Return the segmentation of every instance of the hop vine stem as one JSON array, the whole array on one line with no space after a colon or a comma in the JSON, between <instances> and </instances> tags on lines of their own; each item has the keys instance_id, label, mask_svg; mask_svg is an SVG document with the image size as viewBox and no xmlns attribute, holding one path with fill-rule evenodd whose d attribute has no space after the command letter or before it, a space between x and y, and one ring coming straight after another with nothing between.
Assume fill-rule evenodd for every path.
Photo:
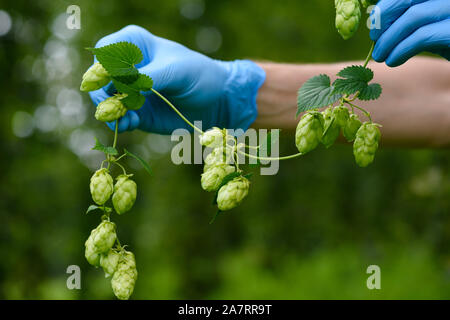
<instances>
[{"instance_id":1,"label":"hop vine stem","mask_svg":"<svg viewBox=\"0 0 450 320\"><path fill-rule=\"evenodd\" d=\"M152 88L151 91L155 93L158 96L175 111L184 121L196 131L201 134L205 133L201 130L201 129L197 127L188 120L172 103L161 94L159 92Z\"/></svg>"}]
</instances>

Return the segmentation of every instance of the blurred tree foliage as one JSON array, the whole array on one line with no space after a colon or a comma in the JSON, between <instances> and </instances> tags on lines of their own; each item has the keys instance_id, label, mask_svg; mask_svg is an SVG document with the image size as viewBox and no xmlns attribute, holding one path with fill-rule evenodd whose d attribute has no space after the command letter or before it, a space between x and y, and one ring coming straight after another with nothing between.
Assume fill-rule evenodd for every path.
<instances>
[{"instance_id":1,"label":"blurred tree foliage","mask_svg":"<svg viewBox=\"0 0 450 320\"><path fill-rule=\"evenodd\" d=\"M175 166L170 161L170 143L167 137L134 132L121 135L119 142L144 155L151 163L154 173L151 178L130 159L139 188L138 200L132 212L113 219L118 222L120 239L136 252L139 274L134 299L199 298L271 298L280 299L325 298L448 298L450 294L450 219L449 150L382 149L371 167L365 169L356 168L348 145L337 146L327 151L320 149L301 159L283 163L277 176L253 176L250 196L242 206L219 217L213 225L207 224L213 213L209 195L200 190L201 166ZM141 25L157 35L171 39L220 59L250 58L286 62L328 62L363 58L369 45L368 32L363 27L349 45L334 31L334 10L331 1L200 0L130 1L5 1L1 9L7 12L12 22L10 31L0 39L1 96L0 139L2 148L0 198L0 299L96 299L113 298L109 283L101 271L90 267L84 259L84 241L100 219L97 214L84 215L85 210L91 202L88 185L91 172L99 164L100 154L90 150L94 135L106 141L113 136L108 129L93 119L94 109L87 95L77 92L81 76L93 59L84 48L94 45L100 38L129 24ZM66 267L74 263L82 268L82 291L66 289ZM380 265L382 274L381 290L370 291L366 287L366 268L372 264ZM81 9L81 30L66 30L66 8L75 2ZM295 151L291 132L282 134L281 154Z\"/></svg>"}]
</instances>

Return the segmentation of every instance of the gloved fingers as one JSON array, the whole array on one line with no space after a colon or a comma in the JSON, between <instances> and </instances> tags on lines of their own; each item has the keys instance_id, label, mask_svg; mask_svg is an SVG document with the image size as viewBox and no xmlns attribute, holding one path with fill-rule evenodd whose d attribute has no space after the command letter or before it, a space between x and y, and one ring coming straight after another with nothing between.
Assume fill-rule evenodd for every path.
<instances>
[{"instance_id":1,"label":"gloved fingers","mask_svg":"<svg viewBox=\"0 0 450 320\"><path fill-rule=\"evenodd\" d=\"M385 61L394 48L402 41L422 26L440 21L450 17L450 6L447 0L433 0L425 3L415 5L411 7L402 15L381 35L376 44L373 55L374 60L380 62Z\"/></svg>"},{"instance_id":2,"label":"gloved fingers","mask_svg":"<svg viewBox=\"0 0 450 320\"><path fill-rule=\"evenodd\" d=\"M380 37L401 15L412 6L429 0L382 0L377 3L376 8L372 12L370 17L376 26L379 24L379 28L373 28L370 32L370 36L373 41L377 41Z\"/></svg>"},{"instance_id":3,"label":"gloved fingers","mask_svg":"<svg viewBox=\"0 0 450 320\"><path fill-rule=\"evenodd\" d=\"M96 106L101 102L108 98L112 96L113 95L109 95L103 88L97 90L89 92L91 99Z\"/></svg>"},{"instance_id":4,"label":"gloved fingers","mask_svg":"<svg viewBox=\"0 0 450 320\"><path fill-rule=\"evenodd\" d=\"M389 66L394 67L398 66L406 62L407 60L421 52L426 51L435 51L441 48L450 48L450 19L449 19L427 25L420 28L394 48L394 49L386 60L386 64Z\"/></svg>"},{"instance_id":5,"label":"gloved fingers","mask_svg":"<svg viewBox=\"0 0 450 320\"><path fill-rule=\"evenodd\" d=\"M140 49L143 54L143 60L136 65L137 69L138 68L143 66L150 62L152 55L150 51L150 48L155 40L155 36L145 29L139 26L133 25L128 25L120 30L104 37L97 42L95 46L97 48L105 46L110 44L119 42L124 41L134 43ZM93 61L97 62L96 56Z\"/></svg>"}]
</instances>

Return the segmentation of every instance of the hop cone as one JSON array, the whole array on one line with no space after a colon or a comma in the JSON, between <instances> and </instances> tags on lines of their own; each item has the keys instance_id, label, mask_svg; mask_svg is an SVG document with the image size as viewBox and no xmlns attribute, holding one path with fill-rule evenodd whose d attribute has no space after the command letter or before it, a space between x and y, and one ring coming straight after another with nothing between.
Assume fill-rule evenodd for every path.
<instances>
[{"instance_id":1,"label":"hop cone","mask_svg":"<svg viewBox=\"0 0 450 320\"><path fill-rule=\"evenodd\" d=\"M219 189L217 198L217 202L219 210L223 211L230 210L238 206L243 200L247 196L250 184L249 180L244 177L237 177L230 181Z\"/></svg>"},{"instance_id":2,"label":"hop cone","mask_svg":"<svg viewBox=\"0 0 450 320\"><path fill-rule=\"evenodd\" d=\"M341 36L346 40L352 37L358 29L361 17L360 5L358 0L335 0L336 14L336 27Z\"/></svg>"},{"instance_id":3,"label":"hop cone","mask_svg":"<svg viewBox=\"0 0 450 320\"><path fill-rule=\"evenodd\" d=\"M230 148L218 147L219 148L214 148L212 152L205 158L204 172L206 172L211 168L216 165L221 164L232 164L233 162L233 153L231 149Z\"/></svg>"},{"instance_id":4,"label":"hop cone","mask_svg":"<svg viewBox=\"0 0 450 320\"><path fill-rule=\"evenodd\" d=\"M333 110L330 106L330 108L328 108L324 111L322 113L324 120L324 133L322 137L322 142L326 148L328 148L332 146L338 137L340 132L340 128L337 124L335 120L334 119Z\"/></svg>"},{"instance_id":5,"label":"hop cone","mask_svg":"<svg viewBox=\"0 0 450 320\"><path fill-rule=\"evenodd\" d=\"M131 252L125 251L121 253L121 257L118 263L117 268L111 280L112 289L117 298L122 300L126 300L130 297L133 292L138 273L137 274L136 265L134 254Z\"/></svg>"},{"instance_id":6,"label":"hop cone","mask_svg":"<svg viewBox=\"0 0 450 320\"><path fill-rule=\"evenodd\" d=\"M343 134L347 141L352 141L355 139L357 131L361 126L361 122L356 114L351 114L347 123L343 129Z\"/></svg>"},{"instance_id":7,"label":"hop cone","mask_svg":"<svg viewBox=\"0 0 450 320\"><path fill-rule=\"evenodd\" d=\"M113 247L117 237L116 234L116 225L112 222L106 221L102 221L96 229L92 230L91 234L88 240L89 244L93 246L93 251L101 254L106 252Z\"/></svg>"},{"instance_id":8,"label":"hop cone","mask_svg":"<svg viewBox=\"0 0 450 320\"><path fill-rule=\"evenodd\" d=\"M338 106L333 109L333 116L335 120L334 121L339 127L344 128L346 125L349 118L349 112L347 108L343 106Z\"/></svg>"},{"instance_id":9,"label":"hop cone","mask_svg":"<svg viewBox=\"0 0 450 320\"><path fill-rule=\"evenodd\" d=\"M98 169L91 178L90 183L90 190L92 197L93 201L99 205L103 205L110 197L113 191L113 179L109 174L106 168Z\"/></svg>"},{"instance_id":10,"label":"hop cone","mask_svg":"<svg viewBox=\"0 0 450 320\"><path fill-rule=\"evenodd\" d=\"M380 130L376 124L364 122L357 132L355 142L354 140L353 150L356 163L361 167L365 167L372 163L374 159L378 146L378 143L381 136Z\"/></svg>"},{"instance_id":11,"label":"hop cone","mask_svg":"<svg viewBox=\"0 0 450 320\"><path fill-rule=\"evenodd\" d=\"M223 130L220 129L216 127L213 128L205 132L201 135L199 136L200 142L201 145L212 148L223 146L225 136Z\"/></svg>"},{"instance_id":12,"label":"hop cone","mask_svg":"<svg viewBox=\"0 0 450 320\"><path fill-rule=\"evenodd\" d=\"M311 151L317 147L321 140L323 133L323 129L324 121L323 117L321 113L316 111L312 111L305 114L301 119L298 124L295 137L296 141L296 145L300 153L306 153Z\"/></svg>"},{"instance_id":13,"label":"hop cone","mask_svg":"<svg viewBox=\"0 0 450 320\"><path fill-rule=\"evenodd\" d=\"M97 90L109 83L111 79L108 73L101 64L97 62L87 70L84 74L82 78L82 82L80 88L81 91L92 91Z\"/></svg>"},{"instance_id":14,"label":"hop cone","mask_svg":"<svg viewBox=\"0 0 450 320\"><path fill-rule=\"evenodd\" d=\"M224 164L217 164L201 175L201 184L203 189L209 192L216 191L219 187L225 177L229 174L235 171L235 167L230 165Z\"/></svg>"},{"instance_id":15,"label":"hop cone","mask_svg":"<svg viewBox=\"0 0 450 320\"><path fill-rule=\"evenodd\" d=\"M114 187L114 193L112 197L113 206L118 214L122 214L130 210L134 204L136 199L137 191L137 186L135 182L128 177L132 175L121 175L117 177L117 181Z\"/></svg>"},{"instance_id":16,"label":"hop cone","mask_svg":"<svg viewBox=\"0 0 450 320\"><path fill-rule=\"evenodd\" d=\"M96 110L95 114L95 118L100 121L105 122L109 122L114 121L120 118L126 114L127 110L121 101L121 98L123 98L123 95L116 95L105 100L99 103Z\"/></svg>"},{"instance_id":17,"label":"hop cone","mask_svg":"<svg viewBox=\"0 0 450 320\"><path fill-rule=\"evenodd\" d=\"M118 263L120 259L120 254L116 251L112 249L110 249L107 254L104 254L100 256L100 265L103 269L105 273L105 277L109 277L113 275L115 272L117 268Z\"/></svg>"}]
</instances>

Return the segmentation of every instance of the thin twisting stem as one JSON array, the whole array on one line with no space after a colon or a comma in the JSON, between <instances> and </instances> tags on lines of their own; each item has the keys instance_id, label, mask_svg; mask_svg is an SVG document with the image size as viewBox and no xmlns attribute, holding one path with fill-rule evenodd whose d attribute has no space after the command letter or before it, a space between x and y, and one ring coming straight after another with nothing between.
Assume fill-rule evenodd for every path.
<instances>
[{"instance_id":1,"label":"thin twisting stem","mask_svg":"<svg viewBox=\"0 0 450 320\"><path fill-rule=\"evenodd\" d=\"M184 121L196 131L200 133L201 134L203 134L203 131L190 122L172 103L161 94L159 92L152 88L151 90L157 95L173 109Z\"/></svg>"},{"instance_id":2,"label":"thin twisting stem","mask_svg":"<svg viewBox=\"0 0 450 320\"><path fill-rule=\"evenodd\" d=\"M360 110L369 118L370 122L372 122L372 119L370 113L363 108L356 105L348 101L344 101L348 104L353 108L356 108Z\"/></svg>"},{"instance_id":3,"label":"thin twisting stem","mask_svg":"<svg viewBox=\"0 0 450 320\"><path fill-rule=\"evenodd\" d=\"M372 42L372 44L368 55L365 61L363 66L366 67L367 67L368 64L372 57L373 49L374 51L375 42Z\"/></svg>"},{"instance_id":4,"label":"thin twisting stem","mask_svg":"<svg viewBox=\"0 0 450 320\"><path fill-rule=\"evenodd\" d=\"M253 159L271 161L277 161L286 160L298 157L304 154L300 153L282 157L262 157L251 155L243 151L239 150L238 151L239 153Z\"/></svg>"}]
</instances>

